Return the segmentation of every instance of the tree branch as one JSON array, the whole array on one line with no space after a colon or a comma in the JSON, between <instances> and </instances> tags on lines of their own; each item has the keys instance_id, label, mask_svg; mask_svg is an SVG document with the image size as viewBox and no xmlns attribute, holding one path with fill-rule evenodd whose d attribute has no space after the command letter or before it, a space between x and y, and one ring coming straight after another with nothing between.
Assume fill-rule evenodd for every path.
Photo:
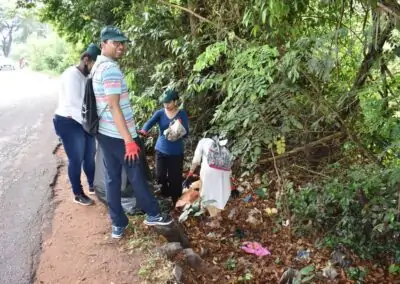
<instances>
[{"instance_id":1,"label":"tree branch","mask_svg":"<svg viewBox=\"0 0 400 284\"><path fill-rule=\"evenodd\" d=\"M329 103L324 97L322 93L322 91L320 91L318 87L308 74L304 72L301 72L306 78L310 83L313 88L318 100L321 99L323 100L325 105L329 108L331 112L335 114L335 119L339 124L353 143L357 145L364 155L367 158L379 165L379 161L378 160L359 140L352 132L350 127L347 123L341 116L339 112L335 109L336 108Z\"/></svg>"},{"instance_id":2,"label":"tree branch","mask_svg":"<svg viewBox=\"0 0 400 284\"><path fill-rule=\"evenodd\" d=\"M184 7L174 4L168 2L163 0L157 0L159 3L164 5L169 6L174 8L179 9L188 13L198 18L200 21L205 22L215 27L215 28L223 30L226 34L230 34L232 32L234 36L234 38L244 45L247 45L247 41L239 37L232 31L230 31L223 27L220 27L217 23L213 22L208 19L204 17L185 7Z\"/></svg>"},{"instance_id":3,"label":"tree branch","mask_svg":"<svg viewBox=\"0 0 400 284\"><path fill-rule=\"evenodd\" d=\"M395 17L398 19L400 19L400 11L395 11L391 9L383 4L379 2L378 1L377 5L379 8Z\"/></svg>"},{"instance_id":4,"label":"tree branch","mask_svg":"<svg viewBox=\"0 0 400 284\"><path fill-rule=\"evenodd\" d=\"M369 49L362 62L356 77L353 83L353 85L349 92L346 94L346 98L344 100L344 105L347 106L345 110L340 113L341 117L345 117L353 110L355 106L358 106L358 98L350 104L349 102L352 96L359 88L363 86L370 71L373 65L380 56L381 56L385 42L389 39L391 33L394 27L394 23L390 22L381 33L375 45L373 39L369 45Z\"/></svg>"},{"instance_id":5,"label":"tree branch","mask_svg":"<svg viewBox=\"0 0 400 284\"><path fill-rule=\"evenodd\" d=\"M338 132L333 134L312 142L300 147L295 148L290 151L289 151L277 156L265 159L259 161L260 164L264 164L289 157L306 150L306 148L311 148L319 144L322 144L328 141L344 136L343 132Z\"/></svg>"}]
</instances>

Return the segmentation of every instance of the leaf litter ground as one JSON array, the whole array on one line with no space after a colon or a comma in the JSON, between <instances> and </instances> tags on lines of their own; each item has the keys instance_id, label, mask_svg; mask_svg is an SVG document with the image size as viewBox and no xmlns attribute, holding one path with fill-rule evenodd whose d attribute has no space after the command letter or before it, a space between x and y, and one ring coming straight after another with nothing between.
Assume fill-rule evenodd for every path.
<instances>
[{"instance_id":1,"label":"leaf litter ground","mask_svg":"<svg viewBox=\"0 0 400 284\"><path fill-rule=\"evenodd\" d=\"M275 215L269 215L265 209L275 207L275 202L271 200L265 200L250 191L242 193L238 198L229 201L219 220L213 219L207 216L191 217L184 223L185 229L189 237L194 250L207 262L220 268L220 273L211 275L199 274L192 271L185 277L189 283L236 283L240 282L251 283L278 283L283 273L289 268L300 270L311 265L315 268L309 275L314 275L312 281L302 283L400 283L400 278L395 279L387 273L387 269L378 266L371 262L363 261L351 253L352 267L358 267L367 268L368 273L361 282L351 280L345 269L335 266L338 276L331 282L326 278L322 276L322 271L327 265L331 257L332 250L318 245L318 240L294 237L289 237L289 228L282 225L282 219L279 212ZM245 241L251 242L255 241L261 244L270 251L271 255L259 257L245 252L240 248ZM257 217L261 222L256 225L247 222L250 213L255 207L262 213ZM251 194L250 202L245 202L244 198Z\"/></svg>"}]
</instances>

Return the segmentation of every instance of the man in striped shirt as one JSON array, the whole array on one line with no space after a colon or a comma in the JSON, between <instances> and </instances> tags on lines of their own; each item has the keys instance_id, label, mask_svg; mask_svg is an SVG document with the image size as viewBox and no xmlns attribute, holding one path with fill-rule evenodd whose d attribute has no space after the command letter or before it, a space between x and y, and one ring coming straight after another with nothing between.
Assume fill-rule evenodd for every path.
<instances>
[{"instance_id":1,"label":"man in striped shirt","mask_svg":"<svg viewBox=\"0 0 400 284\"><path fill-rule=\"evenodd\" d=\"M144 223L148 225L169 225L172 221L170 216L161 214L158 202L149 189L143 166L138 158L140 149L134 140L137 136L133 111L130 105L128 89L122 72L117 61L123 56L128 40L118 28L111 26L106 26L101 32L101 54L97 59L92 71L93 75L93 87L96 98L97 110L99 117L99 132L97 138L104 155L106 194L109 212L112 222L112 238L121 238L128 224L128 220L121 205L121 175L122 167L125 168L129 181L133 188L138 204L147 215Z\"/></svg>"}]
</instances>

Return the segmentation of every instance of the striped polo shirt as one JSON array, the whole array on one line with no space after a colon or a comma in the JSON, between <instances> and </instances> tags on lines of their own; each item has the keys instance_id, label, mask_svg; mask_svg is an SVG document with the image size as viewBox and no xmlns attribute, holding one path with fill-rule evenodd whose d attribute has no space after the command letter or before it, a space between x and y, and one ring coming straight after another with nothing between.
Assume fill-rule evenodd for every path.
<instances>
[{"instance_id":1,"label":"striped polo shirt","mask_svg":"<svg viewBox=\"0 0 400 284\"><path fill-rule=\"evenodd\" d=\"M111 137L123 139L117 128L112 116L112 114L107 106L107 96L119 95L121 99L119 103L125 119L127 126L132 138L136 138L137 134L135 126L134 114L130 104L128 89L126 82L117 62L105 56L102 55L98 56L95 64L92 69L94 73L93 80L93 87L96 99L97 108L97 112L100 118L99 123L99 133Z\"/></svg>"}]
</instances>

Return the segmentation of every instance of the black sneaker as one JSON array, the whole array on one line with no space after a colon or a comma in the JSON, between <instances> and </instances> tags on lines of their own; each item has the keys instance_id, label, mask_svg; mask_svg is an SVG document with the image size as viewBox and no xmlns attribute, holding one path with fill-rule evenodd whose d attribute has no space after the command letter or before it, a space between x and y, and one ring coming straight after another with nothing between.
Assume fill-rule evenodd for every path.
<instances>
[{"instance_id":1,"label":"black sneaker","mask_svg":"<svg viewBox=\"0 0 400 284\"><path fill-rule=\"evenodd\" d=\"M94 187L89 187L88 193L90 194L88 195L95 195L95 191Z\"/></svg>"},{"instance_id":2,"label":"black sneaker","mask_svg":"<svg viewBox=\"0 0 400 284\"><path fill-rule=\"evenodd\" d=\"M84 194L79 194L81 195L76 195L74 199L74 202L86 206L92 205L94 203L93 200L88 197Z\"/></svg>"},{"instance_id":3,"label":"black sneaker","mask_svg":"<svg viewBox=\"0 0 400 284\"><path fill-rule=\"evenodd\" d=\"M173 220L170 215L164 214L159 214L156 216L147 216L144 221L144 224L149 226L153 226L157 225L164 226L171 224L173 221Z\"/></svg>"}]
</instances>

